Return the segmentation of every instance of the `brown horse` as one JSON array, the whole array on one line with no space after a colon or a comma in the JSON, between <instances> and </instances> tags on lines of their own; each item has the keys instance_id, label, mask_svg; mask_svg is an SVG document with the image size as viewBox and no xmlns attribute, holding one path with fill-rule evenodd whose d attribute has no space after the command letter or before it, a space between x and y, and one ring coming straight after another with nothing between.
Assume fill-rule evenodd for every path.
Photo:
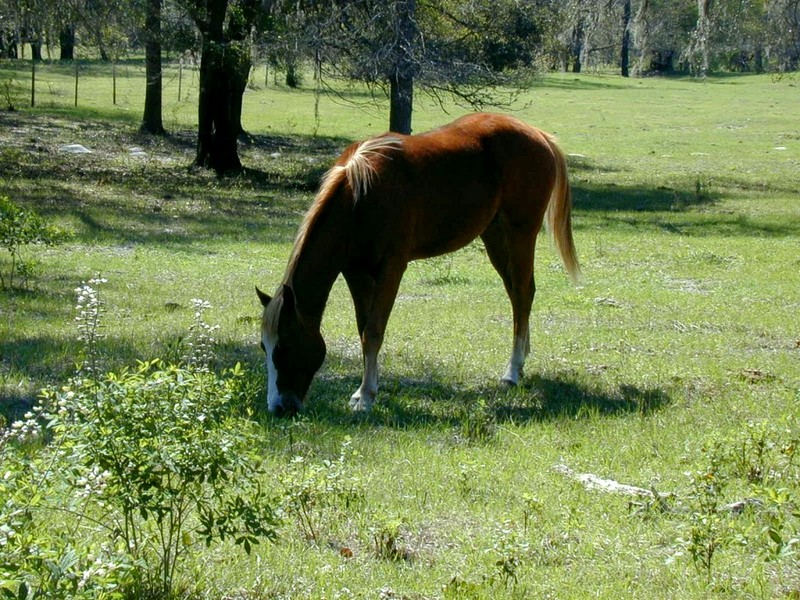
<instances>
[{"instance_id":1,"label":"brown horse","mask_svg":"<svg viewBox=\"0 0 800 600\"><path fill-rule=\"evenodd\" d=\"M292 414L300 409L313 377L324 361L326 348L319 329L330 290L340 273L344 276L353 299L364 364L363 381L349 402L354 411L366 411L372 406L379 386L377 357L402 276L410 261L455 251L481 236L490 261L502 278L513 309L513 344L511 358L501 380L516 385L529 349L529 317L535 290L533 271L536 238L545 219L567 271L575 279L580 273L571 231L571 199L564 155L550 135L508 116L474 113L431 132L410 136L388 134L349 146L322 180L319 191L298 232L283 280L273 298L256 289L264 308L261 332L268 378L268 409L279 414Z\"/></svg>"}]
</instances>

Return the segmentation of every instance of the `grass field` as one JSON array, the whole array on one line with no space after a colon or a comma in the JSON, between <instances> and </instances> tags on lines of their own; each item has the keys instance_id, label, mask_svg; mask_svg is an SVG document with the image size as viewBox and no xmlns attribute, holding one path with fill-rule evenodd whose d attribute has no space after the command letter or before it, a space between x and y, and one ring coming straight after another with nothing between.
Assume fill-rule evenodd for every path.
<instances>
[{"instance_id":1,"label":"grass field","mask_svg":"<svg viewBox=\"0 0 800 600\"><path fill-rule=\"evenodd\" d=\"M479 242L453 255L412 265L404 279L381 356L382 386L374 411L365 418L349 415L346 401L360 380L360 356L347 286L337 281L322 325L329 356L310 391L306 413L295 422L276 421L263 413L262 397L252 398L266 456L279 477L298 455L314 466L339 455L344 439L351 439L339 479L361 491L355 507L319 510L316 542L290 518L276 543L261 545L248 557L224 545L196 553L184 577L189 594L212 598L744 598L800 598L800 468L794 452L800 440L800 148L797 80L753 76L688 79L622 79L614 76L557 74L540 79L516 106L517 115L557 135L569 157L575 204L574 231L585 279L571 286L547 240L540 240L530 359L522 386L509 390L496 383L510 351L510 306ZM244 123L254 139L240 149L248 174L228 181L190 170L195 79L184 73L182 102L164 107L170 138L155 140L135 134L142 102L142 70L123 66L115 107L111 107L109 70L92 65L83 76L81 109L69 108L70 70L40 72L39 108L0 114L0 192L72 233L68 244L28 251L42 265L29 290L0 291L0 409L11 419L28 408L40 387L66 381L77 359L73 289L93 276L107 277L104 358L110 370L152 357L174 358L192 320L191 298L209 300L208 321L218 324L218 366L242 362L261 389L255 285L270 291L282 275L293 237L320 175L348 141L383 131L387 119L385 107L363 111L322 97L315 122L313 92L257 83L246 93ZM673 495L666 510L651 500L589 489L553 468L558 466ZM415 107L414 130L423 131L465 112L454 106L449 114L422 98ZM709 510L710 493L719 504L755 498L743 512ZM81 143L94 153L74 157L56 151L66 143ZM25 74L1 63L0 78ZM176 98L176 77L170 77L165 98Z\"/></svg>"}]
</instances>

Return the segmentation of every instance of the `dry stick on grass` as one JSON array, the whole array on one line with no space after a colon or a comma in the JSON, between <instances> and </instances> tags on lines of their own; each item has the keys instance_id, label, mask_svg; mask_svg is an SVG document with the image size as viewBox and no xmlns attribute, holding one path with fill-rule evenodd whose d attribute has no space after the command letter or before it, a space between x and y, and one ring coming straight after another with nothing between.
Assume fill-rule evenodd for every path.
<instances>
[{"instance_id":1,"label":"dry stick on grass","mask_svg":"<svg viewBox=\"0 0 800 600\"><path fill-rule=\"evenodd\" d=\"M674 493L661 493L657 491L620 483L614 480L602 478L590 473L577 473L565 465L560 464L553 467L554 471L581 483L586 489L602 491L603 492L652 500L656 501L660 509L666 512L682 512L669 504L668 500L676 498ZM749 505L760 505L760 500L753 498L746 498L741 500L721 506L718 512L728 512L739 514Z\"/></svg>"}]
</instances>

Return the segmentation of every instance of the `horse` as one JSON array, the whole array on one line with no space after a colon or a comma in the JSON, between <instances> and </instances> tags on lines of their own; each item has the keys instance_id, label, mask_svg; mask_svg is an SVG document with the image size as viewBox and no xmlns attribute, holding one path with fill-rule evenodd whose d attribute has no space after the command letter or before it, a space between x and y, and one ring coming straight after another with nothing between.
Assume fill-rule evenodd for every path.
<instances>
[{"instance_id":1,"label":"horse","mask_svg":"<svg viewBox=\"0 0 800 600\"><path fill-rule=\"evenodd\" d=\"M480 236L490 261L501 278L511 302L513 318L512 354L501 380L512 385L518 384L530 346L529 319L535 292L534 255L537 237L544 221L567 272L576 281L580 272L571 228L571 196L565 157L553 136L510 116L479 113L464 116L445 126L418 135L387 134L349 145L322 179L318 193L300 225L283 279L272 297L255 287L262 306L261 344L265 354L268 411L280 415L293 415L301 409L312 380L324 361L326 346L319 328L332 285L341 273L352 296L363 361L363 379L349 401L352 411L369 411L378 391L378 355L402 277L409 262L456 251Z\"/></svg>"}]
</instances>

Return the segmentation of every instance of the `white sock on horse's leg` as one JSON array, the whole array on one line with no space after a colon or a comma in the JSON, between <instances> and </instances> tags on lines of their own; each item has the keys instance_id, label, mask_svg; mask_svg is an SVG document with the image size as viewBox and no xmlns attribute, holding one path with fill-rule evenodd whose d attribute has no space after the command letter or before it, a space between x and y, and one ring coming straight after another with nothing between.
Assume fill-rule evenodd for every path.
<instances>
[{"instance_id":1,"label":"white sock on horse's leg","mask_svg":"<svg viewBox=\"0 0 800 600\"><path fill-rule=\"evenodd\" d=\"M528 335L515 338L511 357L505 372L500 380L511 385L517 385L521 377L529 344L529 340Z\"/></svg>"}]
</instances>

